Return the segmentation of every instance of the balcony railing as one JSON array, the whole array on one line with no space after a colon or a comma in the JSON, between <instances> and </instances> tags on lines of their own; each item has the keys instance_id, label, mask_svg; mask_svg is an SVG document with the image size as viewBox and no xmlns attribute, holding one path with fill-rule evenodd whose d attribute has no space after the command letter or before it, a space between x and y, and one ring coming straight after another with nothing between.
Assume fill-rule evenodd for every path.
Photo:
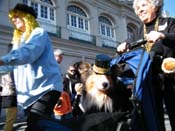
<instances>
[{"instance_id":1,"label":"balcony railing","mask_svg":"<svg viewBox=\"0 0 175 131\"><path fill-rule=\"evenodd\" d=\"M69 37L70 39L74 39L83 41L94 44L96 43L96 39L95 36L85 33L72 30L69 30Z\"/></svg>"},{"instance_id":2,"label":"balcony railing","mask_svg":"<svg viewBox=\"0 0 175 131\"><path fill-rule=\"evenodd\" d=\"M96 45L96 36L88 34L89 33L85 33L77 31L71 29L67 29L67 30L69 33L69 38L70 40L74 40L88 43L95 45ZM40 22L40 26L44 28L45 30L49 32L49 34L54 35L59 38L62 38L61 33L62 27L53 25L48 23L42 22ZM102 37L100 37L101 42L102 46L103 47L116 48L119 43L119 42L106 38Z\"/></svg>"},{"instance_id":3,"label":"balcony railing","mask_svg":"<svg viewBox=\"0 0 175 131\"><path fill-rule=\"evenodd\" d=\"M105 47L115 48L120 44L118 43L120 42L116 41L109 39L105 38L101 38L102 46Z\"/></svg>"},{"instance_id":4,"label":"balcony railing","mask_svg":"<svg viewBox=\"0 0 175 131\"><path fill-rule=\"evenodd\" d=\"M61 38L61 27L51 24L41 21L39 21L40 26L50 33L53 34L54 34L58 37Z\"/></svg>"}]
</instances>

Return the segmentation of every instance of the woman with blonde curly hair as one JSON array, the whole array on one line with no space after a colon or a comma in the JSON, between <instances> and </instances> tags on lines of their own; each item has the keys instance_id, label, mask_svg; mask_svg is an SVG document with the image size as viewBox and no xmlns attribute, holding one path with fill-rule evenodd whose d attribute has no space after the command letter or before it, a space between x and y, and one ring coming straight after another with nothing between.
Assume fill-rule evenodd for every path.
<instances>
[{"instance_id":1,"label":"woman with blonde curly hair","mask_svg":"<svg viewBox=\"0 0 175 131\"><path fill-rule=\"evenodd\" d=\"M6 71L12 69L14 76L15 86L17 90L17 97L18 105L23 107L27 114L28 115L27 120L27 126L26 131L41 131L42 129L37 125L38 120L45 118L51 117L55 105L62 91L62 81L61 72L59 72L60 68L56 61L54 57L52 45L51 41L46 31L41 28L36 20L37 16L33 8L28 6L24 4L17 4L13 9L9 11L9 17L11 21L14 26L14 30L12 42L13 44L13 48L7 55L0 57L0 71Z\"/></svg>"}]
</instances>

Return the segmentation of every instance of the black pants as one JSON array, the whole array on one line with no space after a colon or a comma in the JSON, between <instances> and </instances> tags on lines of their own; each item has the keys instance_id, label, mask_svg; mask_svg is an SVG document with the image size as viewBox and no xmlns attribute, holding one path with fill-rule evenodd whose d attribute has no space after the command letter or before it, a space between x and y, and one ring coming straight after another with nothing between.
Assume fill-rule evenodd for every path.
<instances>
[{"instance_id":1,"label":"black pants","mask_svg":"<svg viewBox=\"0 0 175 131\"><path fill-rule=\"evenodd\" d=\"M2 102L2 97L0 95L0 117L1 115L1 110L2 106L1 108Z\"/></svg>"},{"instance_id":2,"label":"black pants","mask_svg":"<svg viewBox=\"0 0 175 131\"><path fill-rule=\"evenodd\" d=\"M42 131L42 129L40 129L37 125L38 120L50 118L53 112L53 109L59 98L60 94L60 92L56 91L51 91L46 94L40 99L36 102L30 107L27 110L28 115L27 120L27 126L26 131Z\"/></svg>"},{"instance_id":3,"label":"black pants","mask_svg":"<svg viewBox=\"0 0 175 131\"><path fill-rule=\"evenodd\" d=\"M172 130L173 131L175 131L175 79L173 78L165 78L165 83L164 81L165 85L164 94L163 93L164 97L164 102L167 112L170 122L170 123Z\"/></svg>"},{"instance_id":4,"label":"black pants","mask_svg":"<svg viewBox=\"0 0 175 131\"><path fill-rule=\"evenodd\" d=\"M160 123L159 124L161 128L161 131L165 131L165 127L164 120L165 122L164 115L164 110L163 105L165 105L170 122L170 123L172 130L173 131L175 131L175 80L174 78L166 77L162 77L164 78L156 79L156 80L154 84L154 92L156 108L157 115Z\"/></svg>"}]
</instances>

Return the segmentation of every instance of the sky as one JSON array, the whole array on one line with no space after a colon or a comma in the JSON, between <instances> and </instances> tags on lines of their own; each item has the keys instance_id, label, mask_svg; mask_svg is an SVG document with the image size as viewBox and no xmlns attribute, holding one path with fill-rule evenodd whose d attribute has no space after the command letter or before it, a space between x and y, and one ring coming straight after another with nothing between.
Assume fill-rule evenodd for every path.
<instances>
[{"instance_id":1,"label":"sky","mask_svg":"<svg viewBox=\"0 0 175 131\"><path fill-rule=\"evenodd\" d=\"M170 16L175 17L175 0L164 0L164 10L168 11Z\"/></svg>"}]
</instances>

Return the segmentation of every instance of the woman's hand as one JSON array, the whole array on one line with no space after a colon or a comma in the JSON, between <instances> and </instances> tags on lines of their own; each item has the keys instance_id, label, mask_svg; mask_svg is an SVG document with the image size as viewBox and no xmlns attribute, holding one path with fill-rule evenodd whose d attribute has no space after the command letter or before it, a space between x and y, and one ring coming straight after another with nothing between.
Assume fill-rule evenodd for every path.
<instances>
[{"instance_id":1,"label":"woman's hand","mask_svg":"<svg viewBox=\"0 0 175 131\"><path fill-rule=\"evenodd\" d=\"M125 42L121 43L117 48L117 51L118 53L122 53L128 51L129 51L129 47L127 43Z\"/></svg>"},{"instance_id":2,"label":"woman's hand","mask_svg":"<svg viewBox=\"0 0 175 131\"><path fill-rule=\"evenodd\" d=\"M160 39L164 39L165 37L165 35L163 33L155 31L151 31L150 33L146 35L146 38L148 42L153 42L154 43Z\"/></svg>"}]
</instances>

